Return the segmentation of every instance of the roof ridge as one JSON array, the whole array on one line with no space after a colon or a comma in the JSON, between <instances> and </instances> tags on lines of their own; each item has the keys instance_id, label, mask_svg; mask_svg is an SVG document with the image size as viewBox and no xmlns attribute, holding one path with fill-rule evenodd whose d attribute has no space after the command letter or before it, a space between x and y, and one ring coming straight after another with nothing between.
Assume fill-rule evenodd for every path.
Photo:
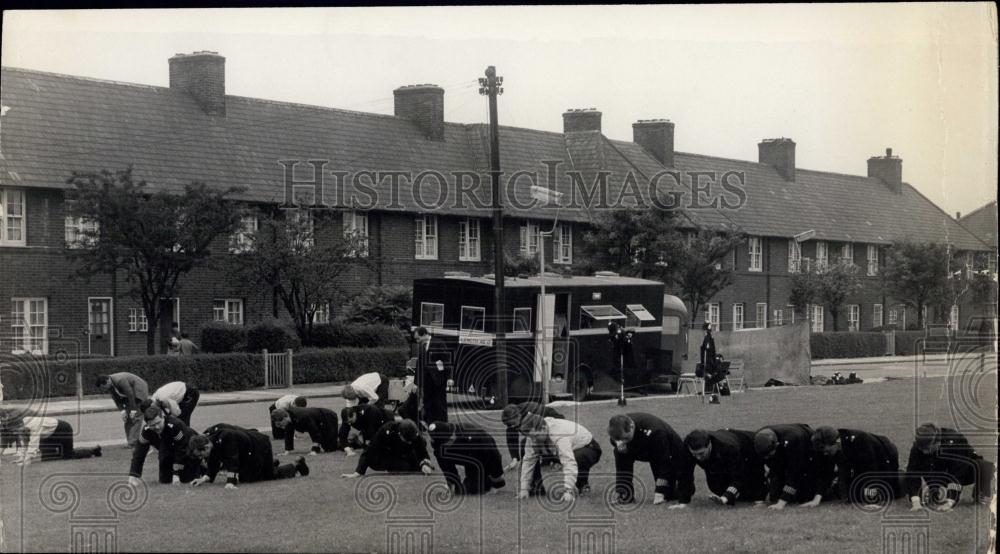
<instances>
[{"instance_id":1,"label":"roof ridge","mask_svg":"<svg viewBox=\"0 0 1000 554\"><path fill-rule=\"evenodd\" d=\"M921 199L938 211L945 217L945 242L948 243L952 242L948 234L949 232L947 225L948 221L954 222L958 228L964 231L976 241L986 247L986 249L991 249L993 246L988 244L977 235L969 230L942 208L935 203L915 187L906 182L901 183L918 194Z\"/></svg>"},{"instance_id":2,"label":"roof ridge","mask_svg":"<svg viewBox=\"0 0 1000 554\"><path fill-rule=\"evenodd\" d=\"M65 78L83 81L87 81L120 85L161 90L170 90L169 87L130 82L76 75L25 68L10 66L1 66L1 70L45 75Z\"/></svg>"},{"instance_id":3,"label":"roof ridge","mask_svg":"<svg viewBox=\"0 0 1000 554\"><path fill-rule=\"evenodd\" d=\"M977 208L961 217L961 218L957 219L959 222L979 213L979 212L984 210L988 208L992 205L997 204L997 200L992 200Z\"/></svg>"}]
</instances>

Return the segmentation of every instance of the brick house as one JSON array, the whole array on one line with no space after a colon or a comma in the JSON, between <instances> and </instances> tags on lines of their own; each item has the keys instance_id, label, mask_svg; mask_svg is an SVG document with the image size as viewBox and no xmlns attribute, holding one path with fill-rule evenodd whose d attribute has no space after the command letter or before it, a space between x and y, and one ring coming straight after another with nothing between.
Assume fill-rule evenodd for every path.
<instances>
[{"instance_id":1,"label":"brick house","mask_svg":"<svg viewBox=\"0 0 1000 554\"><path fill-rule=\"evenodd\" d=\"M140 304L123 293L122 275L80 282L64 257L81 223L64 215L64 191L71 172L134 167L134 175L160 190L177 190L193 180L220 187L243 186L240 199L253 206L284 204L289 185L330 209L311 210L311 218L367 234L375 269L349 277L352 292L371 284L409 284L414 278L440 276L446 271L492 274L488 125L444 122L444 89L433 85L408 85L394 90L395 115L391 116L226 95L224 57L209 51L170 57L168 87L140 85L3 67L0 130L0 299L12 308L0 310L0 325L15 351L46 349L46 336L79 339L83 352L123 355L145 353L145 320ZM757 163L674 151L674 124L666 120L636 121L632 141L611 140L601 133L601 112L590 109L565 112L563 134L501 126L500 139L506 194L504 241L507 252L534 255L541 231L548 231L558 215L559 226L547 251L548 264L573 269L589 264L582 253L583 234L601 202L563 208L529 205L531 183L553 188L572 198L601 183L610 198L625 204L656 189L695 199L701 176L743 175L744 202L726 206L740 195L723 195L722 204L683 209L682 215L692 228L738 228L750 237L732 256L737 278L700 316L729 327L782 324L794 317L787 308L789 274L805 264L847 256L871 274L838 328L867 329L916 319L880 293L876 281L881 249L896 240L950 241L955 250L984 253L991 248L902 180L902 160L890 153L869 159L867 177L796 169L795 143L786 138L761 141ZM216 319L246 324L269 315L273 305L267 294L242 291L235 279L211 266L188 274L159 327L165 333L173 322L194 336L201 325ZM833 330L829 314L811 309L816 330ZM232 255L227 241L219 241L217 256ZM650 184L665 173L680 175Z\"/></svg>"}]
</instances>

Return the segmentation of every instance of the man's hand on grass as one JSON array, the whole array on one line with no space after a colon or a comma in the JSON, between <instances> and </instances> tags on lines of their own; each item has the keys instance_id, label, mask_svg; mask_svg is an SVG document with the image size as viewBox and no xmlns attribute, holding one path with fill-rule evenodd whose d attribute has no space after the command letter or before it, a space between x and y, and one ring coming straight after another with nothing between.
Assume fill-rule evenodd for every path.
<instances>
[{"instance_id":1,"label":"man's hand on grass","mask_svg":"<svg viewBox=\"0 0 1000 554\"><path fill-rule=\"evenodd\" d=\"M226 483L225 487L223 487L227 490L233 490L238 488L237 485L236 485L232 483Z\"/></svg>"},{"instance_id":2,"label":"man's hand on grass","mask_svg":"<svg viewBox=\"0 0 1000 554\"><path fill-rule=\"evenodd\" d=\"M209 481L209 480L208 476L204 476L194 479L191 483L191 485L195 487L199 486Z\"/></svg>"},{"instance_id":3,"label":"man's hand on grass","mask_svg":"<svg viewBox=\"0 0 1000 554\"><path fill-rule=\"evenodd\" d=\"M668 509L682 509L687 508L688 504L684 503L679 503L668 506Z\"/></svg>"},{"instance_id":4,"label":"man's hand on grass","mask_svg":"<svg viewBox=\"0 0 1000 554\"><path fill-rule=\"evenodd\" d=\"M809 501L800 504L801 507L816 507L820 504L822 497L821 495L815 495L813 499Z\"/></svg>"},{"instance_id":5,"label":"man's hand on grass","mask_svg":"<svg viewBox=\"0 0 1000 554\"><path fill-rule=\"evenodd\" d=\"M948 512L952 511L955 505L955 501L952 499L948 499L942 504L936 508L936 511L944 513L944 512Z\"/></svg>"},{"instance_id":6,"label":"man's hand on grass","mask_svg":"<svg viewBox=\"0 0 1000 554\"><path fill-rule=\"evenodd\" d=\"M713 502L720 505L728 505L728 497L720 496L712 494L709 498Z\"/></svg>"},{"instance_id":7,"label":"man's hand on grass","mask_svg":"<svg viewBox=\"0 0 1000 554\"><path fill-rule=\"evenodd\" d=\"M783 510L787 504L788 503L784 500L778 500L776 503L769 506L769 509L778 510Z\"/></svg>"},{"instance_id":8,"label":"man's hand on grass","mask_svg":"<svg viewBox=\"0 0 1000 554\"><path fill-rule=\"evenodd\" d=\"M341 474L341 478L353 479L361 477L361 474L357 472L352 472L354 473L349 473Z\"/></svg>"},{"instance_id":9,"label":"man's hand on grass","mask_svg":"<svg viewBox=\"0 0 1000 554\"><path fill-rule=\"evenodd\" d=\"M178 475L173 475L172 478L171 484L173 485L177 485L181 483L180 478Z\"/></svg>"}]
</instances>

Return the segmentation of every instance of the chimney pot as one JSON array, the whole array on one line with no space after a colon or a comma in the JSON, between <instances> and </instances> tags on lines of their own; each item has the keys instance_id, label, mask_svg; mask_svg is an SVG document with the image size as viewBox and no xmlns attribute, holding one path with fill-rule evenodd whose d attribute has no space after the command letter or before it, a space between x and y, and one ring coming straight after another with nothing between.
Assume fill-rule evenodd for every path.
<instances>
[{"instance_id":1,"label":"chimney pot","mask_svg":"<svg viewBox=\"0 0 1000 554\"><path fill-rule=\"evenodd\" d=\"M417 126L429 140L444 141L444 90L439 86L432 84L418 84L399 87L394 90L394 112L396 116L409 120Z\"/></svg>"},{"instance_id":2,"label":"chimney pot","mask_svg":"<svg viewBox=\"0 0 1000 554\"><path fill-rule=\"evenodd\" d=\"M795 143L790 139L782 137L774 139L764 139L758 145L759 163L773 166L783 177L786 181L795 181Z\"/></svg>"},{"instance_id":3,"label":"chimney pot","mask_svg":"<svg viewBox=\"0 0 1000 554\"><path fill-rule=\"evenodd\" d=\"M868 177L880 179L892 192L899 194L902 188L902 160L898 157L892 156L892 148L887 148L885 157L874 156L868 159Z\"/></svg>"},{"instance_id":4,"label":"chimney pot","mask_svg":"<svg viewBox=\"0 0 1000 554\"><path fill-rule=\"evenodd\" d=\"M601 121L602 113L594 108L586 109L569 109L563 114L564 128L564 133L584 131L601 131Z\"/></svg>"},{"instance_id":5,"label":"chimney pot","mask_svg":"<svg viewBox=\"0 0 1000 554\"><path fill-rule=\"evenodd\" d=\"M170 88L184 91L191 95L203 110L209 114L225 116L226 112L225 89L225 58L212 51L199 51L188 54L177 54L168 60Z\"/></svg>"},{"instance_id":6,"label":"chimney pot","mask_svg":"<svg viewBox=\"0 0 1000 554\"><path fill-rule=\"evenodd\" d=\"M633 124L633 142L641 146L654 158L666 167L674 167L674 124L667 119L650 119L648 120L639 120Z\"/></svg>"}]
</instances>

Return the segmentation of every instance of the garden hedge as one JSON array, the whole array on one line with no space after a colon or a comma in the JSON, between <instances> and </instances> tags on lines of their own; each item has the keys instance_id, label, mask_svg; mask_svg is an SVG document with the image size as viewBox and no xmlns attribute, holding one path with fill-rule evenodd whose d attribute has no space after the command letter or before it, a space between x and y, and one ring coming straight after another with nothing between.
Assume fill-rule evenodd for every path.
<instances>
[{"instance_id":1,"label":"garden hedge","mask_svg":"<svg viewBox=\"0 0 1000 554\"><path fill-rule=\"evenodd\" d=\"M226 353L244 350L247 342L247 331L246 326L216 322L205 325L200 332L200 347L203 352L210 353Z\"/></svg>"},{"instance_id":2,"label":"garden hedge","mask_svg":"<svg viewBox=\"0 0 1000 554\"><path fill-rule=\"evenodd\" d=\"M397 327L381 324L364 324L336 321L328 324L314 325L308 346L323 348L360 347L395 347L402 348L408 345L404 332Z\"/></svg>"},{"instance_id":3,"label":"garden hedge","mask_svg":"<svg viewBox=\"0 0 1000 554\"><path fill-rule=\"evenodd\" d=\"M146 380L152 390L171 381L183 381L193 384L201 391L219 392L259 388L263 386L263 363L261 354L241 353L205 354L191 356L148 356L63 360L24 356L5 359L0 366L0 379L5 400L69 396L76 395L76 373L81 371L84 394L100 394L94 382L97 375L126 371L137 374ZM401 376L405 371L405 363L409 356L409 350L401 348L345 348L339 349L307 350L294 354L294 384L302 384L351 380L364 373L376 371L392 376Z\"/></svg>"},{"instance_id":4,"label":"garden hedge","mask_svg":"<svg viewBox=\"0 0 1000 554\"><path fill-rule=\"evenodd\" d=\"M883 333L859 332L825 332L810 334L810 344L812 359L851 358L873 357L884 356L886 352L886 340Z\"/></svg>"}]
</instances>

